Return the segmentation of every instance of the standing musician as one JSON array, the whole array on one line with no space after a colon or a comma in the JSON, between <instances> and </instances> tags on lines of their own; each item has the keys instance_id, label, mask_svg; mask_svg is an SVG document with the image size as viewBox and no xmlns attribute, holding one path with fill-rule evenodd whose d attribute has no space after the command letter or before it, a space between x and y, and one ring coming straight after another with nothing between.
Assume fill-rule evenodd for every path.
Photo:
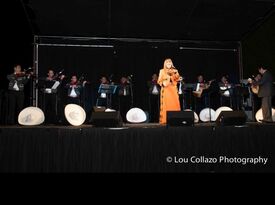
<instances>
[{"instance_id":1,"label":"standing musician","mask_svg":"<svg viewBox=\"0 0 275 205\"><path fill-rule=\"evenodd\" d=\"M151 81L148 81L149 93L149 108L150 118L150 122L158 122L159 120L159 104L160 97L159 99L160 93L160 87L157 81L158 81L158 76L156 73L152 75L152 77Z\"/></svg>"},{"instance_id":2,"label":"standing musician","mask_svg":"<svg viewBox=\"0 0 275 205\"><path fill-rule=\"evenodd\" d=\"M253 86L259 86L258 97L262 98L261 108L262 108L263 119L262 122L264 122L268 123L273 122L272 117L272 96L274 95L273 88L273 78L271 72L269 71L264 67L260 66L258 69L259 72L262 76L262 78L257 81L252 81L252 79L249 79L249 83L252 83Z\"/></svg>"},{"instance_id":3,"label":"standing musician","mask_svg":"<svg viewBox=\"0 0 275 205\"><path fill-rule=\"evenodd\" d=\"M100 94L97 98L96 106L103 106L107 107L107 97L108 97L106 93L100 93ZM106 76L102 76L100 80L100 85L108 85L110 84Z\"/></svg>"},{"instance_id":4,"label":"standing musician","mask_svg":"<svg viewBox=\"0 0 275 205\"><path fill-rule=\"evenodd\" d=\"M45 114L45 122L48 124L54 124L57 122L58 108L58 97L60 85L65 77L65 75L62 75L62 71L56 74L55 73L53 69L49 69L47 75L47 77L43 78L39 81L39 86L41 89L43 96L43 110Z\"/></svg>"},{"instance_id":5,"label":"standing musician","mask_svg":"<svg viewBox=\"0 0 275 205\"><path fill-rule=\"evenodd\" d=\"M261 99L258 97L259 87L258 85L252 85L252 90L253 96L252 94L253 99L253 103L254 109L255 111L260 109L261 107ZM261 80L262 76L259 72L254 79L257 82Z\"/></svg>"},{"instance_id":6,"label":"standing musician","mask_svg":"<svg viewBox=\"0 0 275 205\"><path fill-rule=\"evenodd\" d=\"M28 73L24 71L20 71L22 70L21 65L18 64L14 66L14 73L7 75L7 79L9 80L9 84L8 89L9 90L8 95L8 103L9 107L8 108L8 124L15 124L15 116L18 116L19 112L23 109L24 105L24 89L25 85L28 81L29 80L32 73Z\"/></svg>"},{"instance_id":7,"label":"standing musician","mask_svg":"<svg viewBox=\"0 0 275 205\"><path fill-rule=\"evenodd\" d=\"M118 94L119 108L122 118L124 122L127 122L126 117L126 115L128 111L131 107L131 93L130 82L128 78L126 77L122 77L120 80L120 84L118 88Z\"/></svg>"},{"instance_id":8,"label":"standing musician","mask_svg":"<svg viewBox=\"0 0 275 205\"><path fill-rule=\"evenodd\" d=\"M177 88L177 84L180 79L180 76L177 69L175 68L171 59L167 59L164 61L163 68L159 71L158 83L161 87L160 102L161 102L160 107L160 121L159 119L160 124L166 124L167 122L167 111L180 111L180 105L178 92Z\"/></svg>"},{"instance_id":9,"label":"standing musician","mask_svg":"<svg viewBox=\"0 0 275 205\"><path fill-rule=\"evenodd\" d=\"M71 82L67 84L66 84L65 88L67 89L67 104L75 104L80 105L81 101L80 96L81 98L81 92L83 88L87 82L87 81L82 82L78 80L77 76L75 75L74 74L71 78Z\"/></svg>"}]
</instances>

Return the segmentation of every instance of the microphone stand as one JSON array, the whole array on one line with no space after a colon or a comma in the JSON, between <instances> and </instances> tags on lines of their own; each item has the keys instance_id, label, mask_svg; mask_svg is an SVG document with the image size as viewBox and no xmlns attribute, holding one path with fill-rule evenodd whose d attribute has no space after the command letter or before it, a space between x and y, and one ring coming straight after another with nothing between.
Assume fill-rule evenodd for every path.
<instances>
[{"instance_id":1,"label":"microphone stand","mask_svg":"<svg viewBox=\"0 0 275 205\"><path fill-rule=\"evenodd\" d=\"M130 88L131 96L131 108L133 108L133 86L132 79L129 75L128 80Z\"/></svg>"}]
</instances>

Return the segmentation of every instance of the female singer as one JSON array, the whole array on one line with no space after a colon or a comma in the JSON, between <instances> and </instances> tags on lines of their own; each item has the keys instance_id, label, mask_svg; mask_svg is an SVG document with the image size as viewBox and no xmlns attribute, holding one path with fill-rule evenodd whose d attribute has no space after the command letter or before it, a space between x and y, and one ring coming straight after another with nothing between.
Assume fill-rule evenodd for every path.
<instances>
[{"instance_id":1,"label":"female singer","mask_svg":"<svg viewBox=\"0 0 275 205\"><path fill-rule=\"evenodd\" d=\"M180 105L178 92L177 87L177 83L180 79L180 76L177 69L173 66L173 63L171 59L166 59L164 62L163 69L160 70L159 75L158 82L161 87L160 102L161 102L160 109L160 124L166 124L166 121L167 111L180 111Z\"/></svg>"}]
</instances>

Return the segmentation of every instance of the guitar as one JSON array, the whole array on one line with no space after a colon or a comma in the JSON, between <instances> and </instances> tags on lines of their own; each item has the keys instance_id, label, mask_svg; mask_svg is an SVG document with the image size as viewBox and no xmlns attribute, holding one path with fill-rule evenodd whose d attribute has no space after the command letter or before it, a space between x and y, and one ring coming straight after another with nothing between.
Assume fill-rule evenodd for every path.
<instances>
[{"instance_id":1,"label":"guitar","mask_svg":"<svg viewBox=\"0 0 275 205\"><path fill-rule=\"evenodd\" d=\"M210 87L212 82L216 80L217 79L213 79L209 81L207 82L209 83L205 83L204 86L205 87L200 87L195 90L197 91L193 91L193 95L196 97L201 98L203 91L209 89L209 87ZM197 86L200 86L198 84L200 83L198 83Z\"/></svg>"},{"instance_id":2,"label":"guitar","mask_svg":"<svg viewBox=\"0 0 275 205\"><path fill-rule=\"evenodd\" d=\"M251 78L250 78L246 81L251 84L251 89L252 93L256 94L256 96L259 92L259 85L256 85L252 84L256 81L254 78L254 80Z\"/></svg>"}]
</instances>

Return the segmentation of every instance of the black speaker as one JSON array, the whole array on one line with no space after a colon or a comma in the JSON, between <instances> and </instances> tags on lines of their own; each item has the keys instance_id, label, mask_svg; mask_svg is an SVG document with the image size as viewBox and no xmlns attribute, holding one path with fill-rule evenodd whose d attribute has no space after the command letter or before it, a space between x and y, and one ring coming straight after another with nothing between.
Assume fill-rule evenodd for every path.
<instances>
[{"instance_id":1,"label":"black speaker","mask_svg":"<svg viewBox=\"0 0 275 205\"><path fill-rule=\"evenodd\" d=\"M122 124L122 119L120 113L121 112L93 112L91 117L91 121L92 125L93 125L97 127L122 127L123 123Z\"/></svg>"},{"instance_id":2,"label":"black speaker","mask_svg":"<svg viewBox=\"0 0 275 205\"><path fill-rule=\"evenodd\" d=\"M194 124L194 112L192 111L168 111L167 114L167 125L170 126L193 126Z\"/></svg>"},{"instance_id":3,"label":"black speaker","mask_svg":"<svg viewBox=\"0 0 275 205\"><path fill-rule=\"evenodd\" d=\"M227 126L228 125L244 125L246 123L247 117L244 111L222 111L215 122L219 125Z\"/></svg>"}]
</instances>

